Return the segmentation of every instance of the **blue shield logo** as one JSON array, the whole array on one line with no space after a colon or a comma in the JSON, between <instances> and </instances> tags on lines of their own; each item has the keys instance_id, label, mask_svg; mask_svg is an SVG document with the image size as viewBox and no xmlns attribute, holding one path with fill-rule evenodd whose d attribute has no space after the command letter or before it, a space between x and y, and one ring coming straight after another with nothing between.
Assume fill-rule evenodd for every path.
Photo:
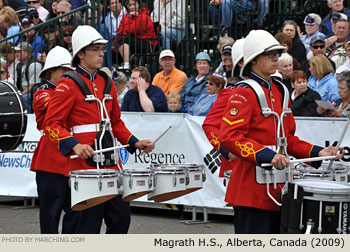
<instances>
[{"instance_id":1,"label":"blue shield logo","mask_svg":"<svg viewBox=\"0 0 350 252\"><path fill-rule=\"evenodd\" d=\"M119 148L119 154L120 160L123 166L124 165L127 163L129 157L129 153L125 148L121 148L120 150Z\"/></svg>"}]
</instances>

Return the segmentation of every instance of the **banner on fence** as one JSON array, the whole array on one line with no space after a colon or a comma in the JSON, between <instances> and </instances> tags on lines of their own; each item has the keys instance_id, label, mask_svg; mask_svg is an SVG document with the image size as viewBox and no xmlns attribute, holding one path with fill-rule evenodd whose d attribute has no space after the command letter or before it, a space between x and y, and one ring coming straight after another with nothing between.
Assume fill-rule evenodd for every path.
<instances>
[{"instance_id":1,"label":"banner on fence","mask_svg":"<svg viewBox=\"0 0 350 252\"><path fill-rule=\"evenodd\" d=\"M133 154L128 153L125 149L121 149L119 153L124 169L137 168L146 168L153 164L168 164L173 163L204 164L207 177L202 189L192 193L172 200L166 203L217 208L227 208L224 199L226 189L222 178L218 178L220 158L206 138L201 126L204 118L184 114L122 113L122 118L130 131L140 139L156 140L171 125L171 129L156 143L154 151L148 154L141 154L138 150ZM0 170L1 174L0 185L0 195L9 196L36 197L35 173L29 170L33 153L41 136L37 130L34 115L30 114L28 118L27 131L23 142L16 150L5 153L0 153ZM297 127L296 135L302 139L321 146L335 145L339 138L345 124L345 120L296 119ZM345 136L342 144L345 148L346 154L342 162L350 162L350 129ZM147 201L146 195L136 201Z\"/></svg>"}]
</instances>

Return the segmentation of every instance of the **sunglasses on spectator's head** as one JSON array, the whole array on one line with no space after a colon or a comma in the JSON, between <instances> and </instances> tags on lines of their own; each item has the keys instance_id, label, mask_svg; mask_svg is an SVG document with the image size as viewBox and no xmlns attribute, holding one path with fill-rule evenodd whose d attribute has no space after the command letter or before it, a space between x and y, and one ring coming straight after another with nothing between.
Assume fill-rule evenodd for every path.
<instances>
[{"instance_id":1,"label":"sunglasses on spectator's head","mask_svg":"<svg viewBox=\"0 0 350 252\"><path fill-rule=\"evenodd\" d=\"M312 48L317 49L319 48L322 49L326 46L324 45L312 45Z\"/></svg>"}]
</instances>

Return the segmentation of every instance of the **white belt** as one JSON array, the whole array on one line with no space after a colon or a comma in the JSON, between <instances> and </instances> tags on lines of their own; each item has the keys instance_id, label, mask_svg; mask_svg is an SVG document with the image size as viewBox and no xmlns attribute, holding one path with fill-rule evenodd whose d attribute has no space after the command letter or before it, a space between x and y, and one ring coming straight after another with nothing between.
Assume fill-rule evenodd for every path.
<instances>
[{"instance_id":1,"label":"white belt","mask_svg":"<svg viewBox=\"0 0 350 252\"><path fill-rule=\"evenodd\" d=\"M82 133L95 132L99 132L100 130L100 124L85 124L87 125L82 125L74 126L70 129L73 135L74 134Z\"/></svg>"}]
</instances>

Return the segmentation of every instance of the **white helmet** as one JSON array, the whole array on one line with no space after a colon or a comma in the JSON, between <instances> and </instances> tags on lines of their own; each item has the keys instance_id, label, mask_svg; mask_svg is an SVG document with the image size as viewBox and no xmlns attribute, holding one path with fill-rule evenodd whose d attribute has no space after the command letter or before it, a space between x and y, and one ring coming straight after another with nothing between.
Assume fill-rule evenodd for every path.
<instances>
[{"instance_id":1,"label":"white helmet","mask_svg":"<svg viewBox=\"0 0 350 252\"><path fill-rule=\"evenodd\" d=\"M93 44L104 44L108 43L108 41L104 39L98 31L92 27L88 25L79 25L75 30L72 35L72 41L73 57L71 63L72 66L75 67L77 66L78 62L76 58L78 52L87 46Z\"/></svg>"},{"instance_id":2,"label":"white helmet","mask_svg":"<svg viewBox=\"0 0 350 252\"><path fill-rule=\"evenodd\" d=\"M71 59L72 59L71 55L68 50L60 46L55 47L49 51L48 55L47 55L44 67L40 73L39 72L39 77L42 78L42 75L46 70L51 69L57 67L65 67L73 70L73 69L70 64L71 64Z\"/></svg>"},{"instance_id":3,"label":"white helmet","mask_svg":"<svg viewBox=\"0 0 350 252\"><path fill-rule=\"evenodd\" d=\"M242 77L248 74L244 71L246 70L250 70L251 69L246 69L249 63L262 53L271 51L276 50L281 50L281 51L285 49L285 47L280 45L278 41L268 32L264 30L254 30L250 31L246 38L245 37L243 48L244 64L241 70L240 76Z\"/></svg>"},{"instance_id":4,"label":"white helmet","mask_svg":"<svg viewBox=\"0 0 350 252\"><path fill-rule=\"evenodd\" d=\"M243 57L243 50L244 38L236 40L232 47L231 53L232 57L233 66L232 71L232 75L233 77L234 73L236 67L238 63Z\"/></svg>"}]
</instances>

